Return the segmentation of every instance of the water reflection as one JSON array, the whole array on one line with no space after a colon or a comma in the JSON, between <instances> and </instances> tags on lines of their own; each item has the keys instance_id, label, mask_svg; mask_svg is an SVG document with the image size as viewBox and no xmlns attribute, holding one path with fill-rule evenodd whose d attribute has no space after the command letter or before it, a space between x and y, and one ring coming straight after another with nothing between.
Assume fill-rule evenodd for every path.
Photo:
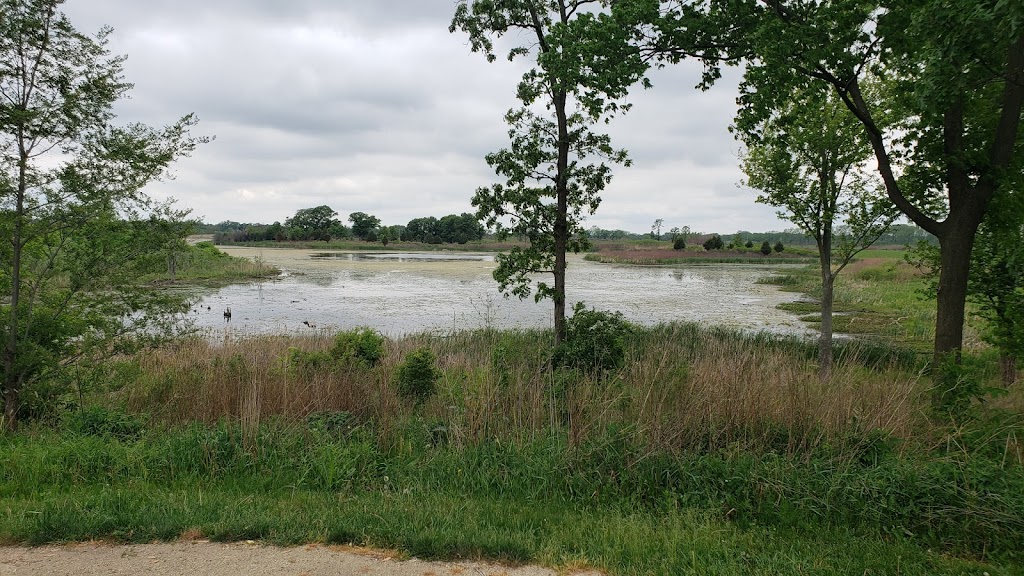
<instances>
[{"instance_id":1,"label":"water reflection","mask_svg":"<svg viewBox=\"0 0 1024 576\"><path fill-rule=\"evenodd\" d=\"M390 335L482 327L519 328L551 326L552 303L502 298L491 275L495 265L493 254L413 254L403 253L371 254L292 250L225 248L228 253L245 257L259 257L285 271L280 279L230 286L204 293L194 319L200 326L217 329L226 326L220 313L229 305L233 311L230 329L251 333L310 331L309 325L332 330L368 325ZM755 283L774 269L758 265L706 265L672 268L616 266L586 262L580 257L571 257L567 277L569 303L580 301L600 309L621 311L630 320L648 325L671 320L697 321L746 329L810 333L795 317L774 307L779 303L794 300L798 295Z\"/></svg>"}]
</instances>

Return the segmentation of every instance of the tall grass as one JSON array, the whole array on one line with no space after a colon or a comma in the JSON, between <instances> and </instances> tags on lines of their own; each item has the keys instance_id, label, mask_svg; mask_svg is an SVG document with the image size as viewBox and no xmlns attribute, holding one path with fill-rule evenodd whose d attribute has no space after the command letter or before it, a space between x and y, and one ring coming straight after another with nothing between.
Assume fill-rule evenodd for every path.
<instances>
[{"instance_id":1,"label":"tall grass","mask_svg":"<svg viewBox=\"0 0 1024 576\"><path fill-rule=\"evenodd\" d=\"M441 374L437 394L418 410L416 415L444 428L453 442L472 443L490 439L530 441L553 430L563 431L579 443L612 426L628 426L630 434L653 451L679 452L695 448L718 449L739 443L753 447L769 446L793 453L875 432L903 440L927 441L930 427L922 399L928 384L905 358L851 347L841 354L832 381L824 385L816 376L813 347L801 341L763 335L753 337L723 330L705 330L691 324L674 324L639 331L630 343L623 368L601 375L548 370L549 333L542 331L503 332L481 331L439 336L422 335L387 341L384 357L377 367L297 364L291 361L293 350L324 351L331 345L329 336L256 336L215 343L196 338L125 361L111 377L128 379L117 398L134 411L150 413L155 420L172 425L196 420L211 423L227 418L254 425L273 416L299 420L318 412L349 412L359 421L376 423L384 435L394 423L410 418L413 408L400 401L393 379L407 353L424 346L436 355Z\"/></svg>"},{"instance_id":2,"label":"tall grass","mask_svg":"<svg viewBox=\"0 0 1024 576\"><path fill-rule=\"evenodd\" d=\"M264 538L289 543L311 541L382 543L443 556L461 552L519 560L545 556L566 516L593 527L604 518L608 537L619 542L632 521L652 527L697 514L760 541L776 529L794 532L781 540L801 546L823 531L846 542L896 542L882 557L906 556L905 543L973 557L1020 561L1024 544L1024 457L1020 394L1002 399L1004 409L950 426L928 419L928 386L913 355L855 344L840 346L832 381L823 384L817 377L814 345L802 340L673 324L633 331L622 368L599 372L550 368L550 331L474 331L387 340L378 364L324 361L335 340L331 335L193 339L107 365L107 390L86 402L125 407L131 414L95 408L71 413L58 433L44 429L0 439L0 528L0 541L33 541L111 537L136 541L168 537L192 529L217 538ZM629 541L636 555L559 540L558 555L586 549L585 559L624 573L642 572L643 558L674 559L668 543ZM395 374L411 353L426 348L437 358L437 392L425 404L401 399ZM799 559L774 562L774 571L787 571L815 554L805 549ZM429 517L464 521L434 532ZM359 509L393 509L396 519L382 519ZM278 514L298 500L295 513L279 519ZM184 493L193 504L170 504ZM490 516L517 519L506 526ZM202 506L203 496L220 504Z\"/></svg>"}]
</instances>

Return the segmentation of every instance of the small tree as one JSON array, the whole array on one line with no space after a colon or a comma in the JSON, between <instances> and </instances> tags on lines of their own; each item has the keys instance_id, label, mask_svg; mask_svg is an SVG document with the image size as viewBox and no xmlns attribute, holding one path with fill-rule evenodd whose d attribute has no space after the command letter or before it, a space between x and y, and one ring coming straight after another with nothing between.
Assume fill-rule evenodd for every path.
<instances>
[{"instance_id":1,"label":"small tree","mask_svg":"<svg viewBox=\"0 0 1024 576\"><path fill-rule=\"evenodd\" d=\"M106 46L111 30L104 28L94 38L80 33L58 9L61 0L0 0L0 237L3 243L0 271L0 338L4 339L0 371L4 400L3 428L16 428L23 389L49 372L98 354L107 354L128 348L134 340L165 334L174 325L167 313L180 310L184 297L140 288L137 276L152 269L154 256L162 269L166 262L158 247L168 246L176 226L161 225L160 207L140 191L147 184L162 177L170 164L205 140L188 135L196 120L189 115L160 130L139 124L113 126L114 104L130 90L121 75L124 57L112 56Z\"/></svg>"},{"instance_id":2,"label":"small tree","mask_svg":"<svg viewBox=\"0 0 1024 576\"><path fill-rule=\"evenodd\" d=\"M610 164L630 165L625 151L612 148L609 136L592 132L592 127L629 107L618 103L627 93L629 86L641 79L647 68L638 51L626 45L630 31L603 13L582 8L591 2L563 0L459 0L449 31L466 31L473 51L483 52L489 61L495 60L493 40L510 32L523 35L524 44L510 48L508 59L533 55L536 63L523 77L516 93L521 105L504 116L509 127L510 147L487 155L486 161L505 182L477 189L473 202L478 217L501 238L513 235L526 239L529 245L496 256L497 266L493 274L503 292L524 298L532 293L536 274L552 274L554 287L543 281L537 282L535 299L550 298L554 301L555 345L565 338L566 253L581 251L588 243L582 224L583 216L594 213L600 203L600 194L612 178Z\"/></svg>"},{"instance_id":3,"label":"small tree","mask_svg":"<svg viewBox=\"0 0 1024 576\"><path fill-rule=\"evenodd\" d=\"M724 247L724 242L718 234L714 234L703 243L703 247L708 251L719 250Z\"/></svg>"},{"instance_id":4,"label":"small tree","mask_svg":"<svg viewBox=\"0 0 1024 576\"><path fill-rule=\"evenodd\" d=\"M776 253L782 253L784 250L784 246L781 240L776 242L773 248Z\"/></svg>"},{"instance_id":5,"label":"small tree","mask_svg":"<svg viewBox=\"0 0 1024 576\"><path fill-rule=\"evenodd\" d=\"M657 240L661 239L661 229L663 225L664 220L660 218L655 220L652 226L651 231L651 238Z\"/></svg>"},{"instance_id":6,"label":"small tree","mask_svg":"<svg viewBox=\"0 0 1024 576\"><path fill-rule=\"evenodd\" d=\"M760 123L742 125L736 132L749 148L742 163L750 186L763 191L756 201L783 208L777 215L793 222L808 235L814 238L818 248L822 294L819 358L820 377L824 380L830 379L832 363L832 310L835 279L856 254L874 242L887 228L895 216L895 207L885 198L883 188L872 184L860 167L870 157L870 149L857 119L847 114L841 102L827 90L812 87L795 94L779 113ZM766 239L760 250L766 257L773 249ZM845 219L846 226L837 234L835 229L838 219ZM780 253L784 246L778 241L775 250Z\"/></svg>"}]
</instances>

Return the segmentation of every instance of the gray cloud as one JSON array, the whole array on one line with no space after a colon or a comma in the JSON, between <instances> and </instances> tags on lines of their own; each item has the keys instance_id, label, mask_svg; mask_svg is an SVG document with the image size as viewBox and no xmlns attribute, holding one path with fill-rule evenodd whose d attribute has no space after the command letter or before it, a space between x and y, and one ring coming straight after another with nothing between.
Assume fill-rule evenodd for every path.
<instances>
[{"instance_id":1,"label":"gray cloud","mask_svg":"<svg viewBox=\"0 0 1024 576\"><path fill-rule=\"evenodd\" d=\"M90 32L107 23L115 28L110 49L128 56L124 75L136 85L131 98L116 108L122 120L164 125L191 111L200 116L199 134L216 135L216 140L174 166L175 179L152 185L151 194L173 196L207 220L270 221L285 219L300 208L328 203L344 216L356 210L376 214L386 223L403 223L415 217L469 211L473 190L495 180L482 156L508 144L502 114L515 104L514 88L527 63L501 60L489 65L480 54L471 54L464 36L446 31L455 4L454 0L412 0L384 3L359 1L195 0L140 2L129 0L69 0L64 9L79 29ZM606 127L616 145L629 149L635 166L619 170L591 224L642 231L656 218L708 231L761 230L783 227L770 208L753 204L754 194L738 187L737 144L726 130L735 109L736 74L727 75L719 87L705 94L693 89L700 68L685 64L653 73L654 90L637 90L629 97L635 108Z\"/></svg>"}]
</instances>

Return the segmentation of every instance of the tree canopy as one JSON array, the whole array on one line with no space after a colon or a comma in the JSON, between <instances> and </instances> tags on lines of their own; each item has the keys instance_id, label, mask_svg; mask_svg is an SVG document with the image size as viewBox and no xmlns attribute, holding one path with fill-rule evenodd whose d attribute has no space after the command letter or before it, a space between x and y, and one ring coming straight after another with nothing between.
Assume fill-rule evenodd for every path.
<instances>
[{"instance_id":1,"label":"tree canopy","mask_svg":"<svg viewBox=\"0 0 1024 576\"><path fill-rule=\"evenodd\" d=\"M1 0L0 5L0 227L4 240L0 273L3 355L0 367L4 398L3 427L14 428L19 417L23 390L44 372L98 353L107 353L129 344L130 336L153 337L169 325L167 313L181 308L183 298L138 287L136 273L181 232L177 224L182 215L158 205L141 192L145 185L163 176L169 164L205 140L188 134L197 121L188 115L168 127L154 128L140 124L114 125L112 107L131 87L121 77L123 57L111 55L106 45L111 31L103 28L94 38L79 32L59 10L60 0Z\"/></svg>"},{"instance_id":2,"label":"tree canopy","mask_svg":"<svg viewBox=\"0 0 1024 576\"><path fill-rule=\"evenodd\" d=\"M924 0L919 2L844 0L802 2L711 0L690 1L620 0L611 6L621 19L633 19L634 40L648 52L670 61L697 57L706 65L700 86L707 88L720 76L722 64L744 63L736 125L743 130L763 122L809 84L828 87L864 129L888 197L910 220L939 239L941 255L935 346L937 358L959 350L961 345L970 256L977 229L1020 150L1018 143L1024 91L1024 3L999 0ZM875 103L865 95L865 82L868 77L884 86L887 97Z\"/></svg>"},{"instance_id":3,"label":"tree canopy","mask_svg":"<svg viewBox=\"0 0 1024 576\"><path fill-rule=\"evenodd\" d=\"M527 239L530 244L500 255L494 275L502 291L525 299L536 289L536 297L553 299L556 344L565 338L565 275L567 251L579 252L587 243L581 224L584 217L595 212L600 203L600 193L611 180L611 164L629 164L626 152L612 147L609 136L591 131L594 124L626 108L619 103L631 85L641 80L646 69L637 52L625 42L627 30L600 11L603 3L596 0L459 0L449 31L460 30L468 35L472 52L482 52L489 61L495 61L494 40L512 32L525 41L510 48L507 58L532 57L535 65L524 74L516 92L521 105L505 114L511 146L485 156L488 164L504 182L478 188L472 202L480 219L500 237L512 235ZM536 274L552 274L555 285L535 280Z\"/></svg>"}]
</instances>

